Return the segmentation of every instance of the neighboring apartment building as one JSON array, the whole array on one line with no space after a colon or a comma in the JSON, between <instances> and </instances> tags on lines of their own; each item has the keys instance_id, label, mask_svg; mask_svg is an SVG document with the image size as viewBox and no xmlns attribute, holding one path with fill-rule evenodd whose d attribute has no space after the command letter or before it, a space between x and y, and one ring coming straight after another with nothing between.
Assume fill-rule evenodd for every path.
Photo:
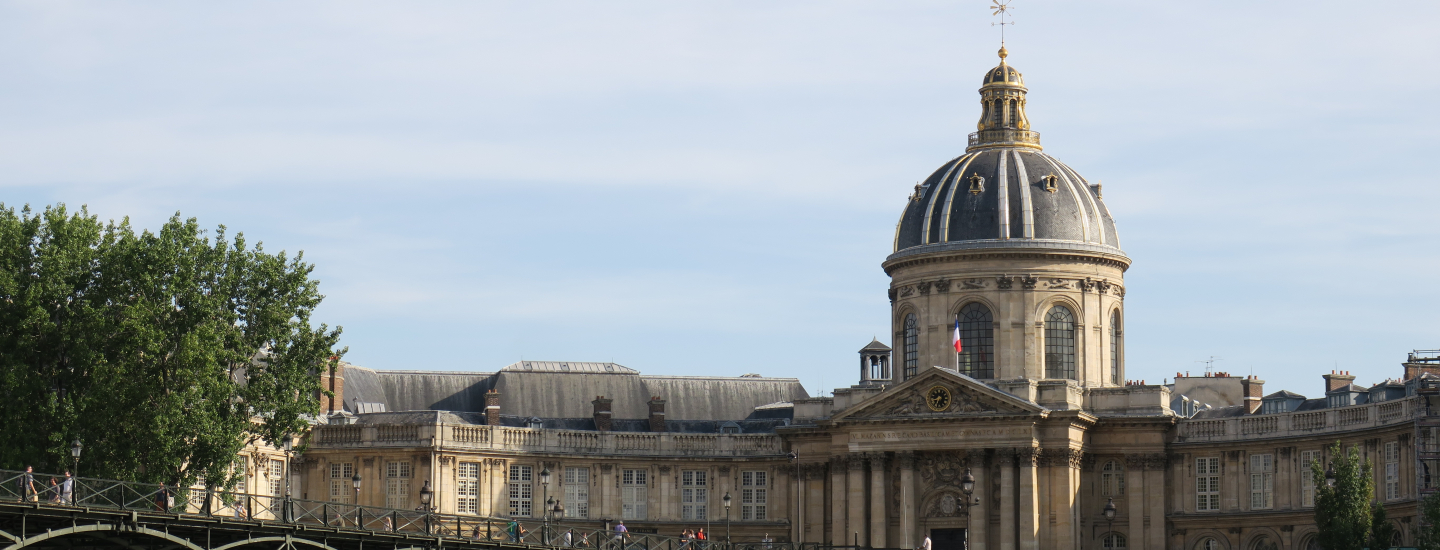
<instances>
[{"instance_id":1,"label":"neighboring apartment building","mask_svg":"<svg viewBox=\"0 0 1440 550\"><path fill-rule=\"evenodd\" d=\"M297 497L350 503L357 498L349 479L358 473L364 481L358 498L362 504L412 509L425 482L437 493L439 512L538 519L551 496L563 503L568 522L626 522L632 531L670 534L705 526L718 539L728 517L734 537L909 549L929 535L938 550L957 550L966 539L974 550L1107 549L1248 550L1315 549L1310 461L1326 462L1330 443L1359 448L1375 467L1376 495L1402 533L1398 542L1413 546L1417 494L1431 487L1428 470L1440 464L1429 414L1436 358L1413 356L1397 379L1362 388L1347 373L1326 374L1324 395L1313 399L1286 391L1265 394L1261 379L1214 374L1152 385L1125 377L1124 274L1130 265L1099 186L1044 152L1025 112L1027 88L1002 47L1000 63L982 78L982 116L964 151L914 188L895 231L893 253L881 264L890 276L894 351L877 341L860 349L860 380L828 397L811 397L794 379L646 376L616 364L521 361L492 373L392 372L349 366L325 383L338 394L329 423L315 428L300 464ZM1117 509L1112 521L1101 514L1108 502Z\"/></svg>"}]
</instances>

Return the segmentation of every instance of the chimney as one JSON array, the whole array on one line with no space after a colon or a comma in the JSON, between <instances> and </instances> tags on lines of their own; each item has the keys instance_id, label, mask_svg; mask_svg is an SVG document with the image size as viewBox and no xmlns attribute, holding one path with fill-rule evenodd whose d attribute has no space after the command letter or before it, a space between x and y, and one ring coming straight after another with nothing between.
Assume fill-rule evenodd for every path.
<instances>
[{"instance_id":1,"label":"chimney","mask_svg":"<svg viewBox=\"0 0 1440 550\"><path fill-rule=\"evenodd\" d=\"M610 431L612 428L612 407L613 399L606 398L603 396L598 396L592 403L594 410L593 415L595 426L598 431Z\"/></svg>"},{"instance_id":2,"label":"chimney","mask_svg":"<svg viewBox=\"0 0 1440 550\"><path fill-rule=\"evenodd\" d=\"M1335 371L1333 369L1331 374L1322 376L1326 381L1326 393L1331 392L1350 384L1355 380L1355 376L1349 374L1348 371Z\"/></svg>"},{"instance_id":3,"label":"chimney","mask_svg":"<svg viewBox=\"0 0 1440 550\"><path fill-rule=\"evenodd\" d=\"M337 357L332 356L328 359L335 362L333 370L327 368L322 370L320 378L322 389L328 390L334 397L327 397L322 393L319 397L323 408L329 416L343 410L344 401L344 378L343 374L345 363L339 362Z\"/></svg>"},{"instance_id":4,"label":"chimney","mask_svg":"<svg viewBox=\"0 0 1440 550\"><path fill-rule=\"evenodd\" d=\"M500 395L498 391L491 389L485 395L485 411L486 423L492 426L496 426L500 424L500 415L501 411L500 402Z\"/></svg>"},{"instance_id":5,"label":"chimney","mask_svg":"<svg viewBox=\"0 0 1440 550\"><path fill-rule=\"evenodd\" d=\"M666 431L665 416L665 407L666 401L658 396L654 396L648 403L649 407L649 428L651 432L662 432Z\"/></svg>"},{"instance_id":6,"label":"chimney","mask_svg":"<svg viewBox=\"0 0 1440 550\"><path fill-rule=\"evenodd\" d=\"M1255 375L1251 375L1246 378L1241 380L1242 390L1244 403L1248 414L1255 414L1261 407L1261 401L1263 397L1263 389L1264 381L1258 379Z\"/></svg>"}]
</instances>

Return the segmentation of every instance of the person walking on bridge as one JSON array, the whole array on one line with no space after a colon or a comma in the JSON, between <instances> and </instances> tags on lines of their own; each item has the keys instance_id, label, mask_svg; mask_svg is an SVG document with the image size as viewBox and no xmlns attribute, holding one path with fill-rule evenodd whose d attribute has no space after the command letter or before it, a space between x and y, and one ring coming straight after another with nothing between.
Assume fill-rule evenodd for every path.
<instances>
[{"instance_id":1,"label":"person walking on bridge","mask_svg":"<svg viewBox=\"0 0 1440 550\"><path fill-rule=\"evenodd\" d=\"M38 491L35 485L32 466L27 466L25 472L19 477L20 491L19 490L21 502L38 502Z\"/></svg>"}]
</instances>

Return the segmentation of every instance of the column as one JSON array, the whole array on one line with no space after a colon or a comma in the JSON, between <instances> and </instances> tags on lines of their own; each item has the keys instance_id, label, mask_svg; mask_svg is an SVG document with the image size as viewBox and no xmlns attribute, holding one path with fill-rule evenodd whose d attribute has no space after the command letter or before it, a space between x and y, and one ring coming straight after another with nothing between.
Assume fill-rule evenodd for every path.
<instances>
[{"instance_id":1,"label":"column","mask_svg":"<svg viewBox=\"0 0 1440 550\"><path fill-rule=\"evenodd\" d=\"M989 511L994 505L990 498L991 481L988 476L989 472L986 467L987 452L983 450L969 452L968 461L976 482L974 496L980 499L980 504L969 507L969 526L968 537L970 550L987 550L987 539Z\"/></svg>"},{"instance_id":2,"label":"column","mask_svg":"<svg viewBox=\"0 0 1440 550\"><path fill-rule=\"evenodd\" d=\"M865 544L869 541L867 519L865 512L865 487L864 472L866 461L863 453L850 453L847 486L848 514L844 539L848 544Z\"/></svg>"},{"instance_id":3,"label":"column","mask_svg":"<svg viewBox=\"0 0 1440 550\"><path fill-rule=\"evenodd\" d=\"M1000 519L1000 550L1016 550L1016 535L1017 531L1016 518L1016 477L1015 473L1016 455L1014 449L1001 449L997 454L997 466L1000 471L1001 487L1001 494L999 515Z\"/></svg>"},{"instance_id":4,"label":"column","mask_svg":"<svg viewBox=\"0 0 1440 550\"><path fill-rule=\"evenodd\" d=\"M1038 539L1038 529L1037 472L1036 468L1037 448L1030 447L1018 449L1017 460L1019 467L1019 479L1017 484L1019 489L1018 510L1019 510L1017 544L1018 550L1039 550Z\"/></svg>"},{"instance_id":5,"label":"column","mask_svg":"<svg viewBox=\"0 0 1440 550\"><path fill-rule=\"evenodd\" d=\"M792 533L791 541L800 542L804 540L804 534L808 521L805 513L807 501L806 481L807 477L801 470L802 466L797 462L790 468L791 485L794 489L793 496L794 501L787 506L788 511L787 516L791 517Z\"/></svg>"},{"instance_id":6,"label":"column","mask_svg":"<svg viewBox=\"0 0 1440 550\"><path fill-rule=\"evenodd\" d=\"M884 452L876 452L870 454L870 480L871 484L870 493L871 498L870 513L870 545L875 548L888 548L887 533L887 526L888 522L886 500L886 458Z\"/></svg>"},{"instance_id":7,"label":"column","mask_svg":"<svg viewBox=\"0 0 1440 550\"><path fill-rule=\"evenodd\" d=\"M1163 549L1165 540L1164 518L1164 470L1166 459L1165 454L1153 454L1148 456L1145 473L1145 481L1147 489L1145 493L1146 508L1149 512L1150 527L1146 529L1146 547L1156 549Z\"/></svg>"},{"instance_id":8,"label":"column","mask_svg":"<svg viewBox=\"0 0 1440 550\"><path fill-rule=\"evenodd\" d=\"M811 542L820 543L825 541L824 524L824 514L825 510L824 489L826 474L826 463L812 464L810 469L806 474L807 479L806 484L808 493L806 500L805 513L807 517L808 533L804 542Z\"/></svg>"},{"instance_id":9,"label":"column","mask_svg":"<svg viewBox=\"0 0 1440 550\"><path fill-rule=\"evenodd\" d=\"M831 458L830 476L831 529L829 539L830 544L838 546L848 545L848 533L846 527L848 491L846 482L847 480L848 464L845 456L837 456Z\"/></svg>"},{"instance_id":10,"label":"column","mask_svg":"<svg viewBox=\"0 0 1440 550\"><path fill-rule=\"evenodd\" d=\"M1128 529L1126 535L1129 550L1143 550L1147 548L1143 524L1145 506L1144 501L1145 488L1144 479L1144 468L1145 464L1143 455L1127 455L1125 459L1126 468L1125 475L1126 482L1125 493L1126 504L1123 509L1128 517Z\"/></svg>"},{"instance_id":11,"label":"column","mask_svg":"<svg viewBox=\"0 0 1440 550\"><path fill-rule=\"evenodd\" d=\"M901 451L898 455L900 470L900 526L899 547L905 549L917 547L915 536L916 526L916 509L914 483L915 453L911 451Z\"/></svg>"},{"instance_id":12,"label":"column","mask_svg":"<svg viewBox=\"0 0 1440 550\"><path fill-rule=\"evenodd\" d=\"M1079 452L1068 448L1053 454L1051 458L1051 477L1055 482L1050 491L1050 500L1056 516L1055 540L1057 548L1064 550L1074 550L1076 546L1076 530L1074 521L1075 501L1078 491L1074 483L1074 468L1078 466Z\"/></svg>"}]
</instances>

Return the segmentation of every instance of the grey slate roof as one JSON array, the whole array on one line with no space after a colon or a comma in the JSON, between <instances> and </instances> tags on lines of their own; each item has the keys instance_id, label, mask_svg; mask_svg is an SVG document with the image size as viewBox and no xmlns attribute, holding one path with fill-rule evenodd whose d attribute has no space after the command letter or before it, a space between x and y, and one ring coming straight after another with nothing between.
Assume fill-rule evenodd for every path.
<instances>
[{"instance_id":1,"label":"grey slate roof","mask_svg":"<svg viewBox=\"0 0 1440 550\"><path fill-rule=\"evenodd\" d=\"M1291 399L1304 399L1307 397L1287 390L1281 390L1264 397L1264 399L1280 398Z\"/></svg>"}]
</instances>

